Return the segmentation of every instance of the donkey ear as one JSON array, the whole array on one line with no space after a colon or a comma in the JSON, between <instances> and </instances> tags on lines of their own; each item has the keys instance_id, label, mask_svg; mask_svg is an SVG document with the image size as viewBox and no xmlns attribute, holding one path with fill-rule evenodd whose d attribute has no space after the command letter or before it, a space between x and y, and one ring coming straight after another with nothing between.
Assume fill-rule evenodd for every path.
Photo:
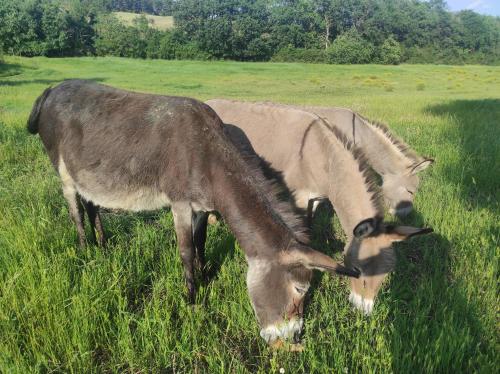
<instances>
[{"instance_id":1,"label":"donkey ear","mask_svg":"<svg viewBox=\"0 0 500 374\"><path fill-rule=\"evenodd\" d=\"M311 248L306 246L295 246L283 252L281 258L281 264L291 267L301 265L309 269L315 269L332 273L349 276L357 278L360 276L360 271L355 268L348 268L335 261L330 257Z\"/></svg>"},{"instance_id":2,"label":"donkey ear","mask_svg":"<svg viewBox=\"0 0 500 374\"><path fill-rule=\"evenodd\" d=\"M414 236L426 234L433 232L433 228L417 228L409 226L386 226L386 234L393 242L406 240Z\"/></svg>"},{"instance_id":3,"label":"donkey ear","mask_svg":"<svg viewBox=\"0 0 500 374\"><path fill-rule=\"evenodd\" d=\"M414 175L424 170L431 165L434 161L433 159L425 159L425 160L417 164L411 169L410 174Z\"/></svg>"},{"instance_id":4,"label":"donkey ear","mask_svg":"<svg viewBox=\"0 0 500 374\"><path fill-rule=\"evenodd\" d=\"M353 235L357 238L363 238L369 235L375 231L376 225L375 221L373 218L369 218L364 220L357 224L353 231Z\"/></svg>"}]
</instances>

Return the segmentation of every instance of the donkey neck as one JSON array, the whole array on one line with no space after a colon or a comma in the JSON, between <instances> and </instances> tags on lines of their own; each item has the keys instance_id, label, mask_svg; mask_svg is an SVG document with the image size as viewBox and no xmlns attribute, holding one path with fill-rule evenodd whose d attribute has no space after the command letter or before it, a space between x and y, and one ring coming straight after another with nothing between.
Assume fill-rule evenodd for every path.
<instances>
[{"instance_id":1,"label":"donkey neck","mask_svg":"<svg viewBox=\"0 0 500 374\"><path fill-rule=\"evenodd\" d=\"M214 208L221 213L233 233L244 251L247 257L263 257L272 258L279 250L284 250L293 242L298 241L296 229L298 229L298 222L291 210L284 202L279 202L275 196L269 184L256 168L250 165L239 155L235 159L227 160L222 159L213 169L213 195Z\"/></svg>"},{"instance_id":2,"label":"donkey neck","mask_svg":"<svg viewBox=\"0 0 500 374\"><path fill-rule=\"evenodd\" d=\"M330 156L327 173L329 181L328 188L328 196L334 207L343 228L347 236L351 238L353 230L358 223L365 219L372 218L383 218L383 213L381 201L378 189L369 168L368 164L361 150L357 148L350 142L337 130L333 129L329 135L328 155Z\"/></svg>"}]
</instances>

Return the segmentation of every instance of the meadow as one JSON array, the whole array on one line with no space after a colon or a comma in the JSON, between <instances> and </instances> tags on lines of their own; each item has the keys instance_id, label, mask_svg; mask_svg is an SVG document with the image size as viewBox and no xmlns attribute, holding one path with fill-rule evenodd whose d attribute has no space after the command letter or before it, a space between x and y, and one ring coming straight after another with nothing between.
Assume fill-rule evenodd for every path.
<instances>
[{"instance_id":1,"label":"meadow","mask_svg":"<svg viewBox=\"0 0 500 374\"><path fill-rule=\"evenodd\" d=\"M174 20L172 16L158 16L154 15L144 14L144 15L152 27L155 29L163 31L171 29L174 27ZM131 26L134 24L135 19L139 18L140 14L133 13L129 12L112 12L120 21L126 25Z\"/></svg>"},{"instance_id":2,"label":"meadow","mask_svg":"<svg viewBox=\"0 0 500 374\"><path fill-rule=\"evenodd\" d=\"M51 372L278 372L282 367L285 372L497 372L499 367L498 290L500 167L500 67L408 65L392 66L350 66L262 63L159 61L106 58L31 59L10 57L0 67L0 373ZM198 280L199 292L195 307L187 303L171 214L167 211L136 214L109 212L104 214L104 225L110 239L106 249L93 246L78 249L76 230L71 222L58 179L38 138L27 133L25 126L33 101L47 87L69 78L84 78L131 90L208 99L216 97L350 107L366 116L386 123L421 154L434 158L436 163L422 174L421 188L417 194L414 213L402 221L407 224L433 227L436 233L396 245L397 267L380 292L373 316L365 317L348 305L347 279L317 273L307 301L302 353L273 352L259 336L259 329L246 292L244 256L227 227L222 222L210 227L206 254L213 275L209 282ZM324 208L312 225L313 246L340 259L344 237L336 218Z\"/></svg>"}]
</instances>

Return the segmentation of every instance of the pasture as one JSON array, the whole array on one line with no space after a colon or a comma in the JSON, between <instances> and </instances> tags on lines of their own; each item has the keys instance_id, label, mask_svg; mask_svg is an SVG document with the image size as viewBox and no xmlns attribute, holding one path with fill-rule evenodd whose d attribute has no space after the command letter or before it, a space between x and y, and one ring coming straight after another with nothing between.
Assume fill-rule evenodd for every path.
<instances>
[{"instance_id":1,"label":"pasture","mask_svg":"<svg viewBox=\"0 0 500 374\"><path fill-rule=\"evenodd\" d=\"M263 63L160 61L100 58L31 59L8 57L0 69L0 371L9 373L48 372L279 372L362 372L495 372L499 368L498 287L500 168L500 68L484 66L349 66ZM74 226L70 221L58 178L37 136L28 135L25 124L35 98L48 86L69 78L84 78L131 90L208 99L218 97L313 105L348 106L369 117L386 123L419 153L435 158L436 163L422 174L422 184L415 201L415 211L402 221L410 225L433 227L436 233L396 245L398 265L380 293L373 316L367 318L349 306L346 279L317 273L306 305L303 353L272 352L259 336L259 328L246 293L244 256L228 229L221 222L209 228L207 256L213 275L207 284L198 279L199 291L195 307L186 302L182 265L177 251L172 216L168 211L134 214L110 212L104 214L104 225L110 239L106 249L90 246L80 251ZM313 246L340 260L344 237L337 220L323 208L313 225Z\"/></svg>"},{"instance_id":2,"label":"pasture","mask_svg":"<svg viewBox=\"0 0 500 374\"><path fill-rule=\"evenodd\" d=\"M168 30L174 28L174 20L172 16L158 16L154 15L144 14L144 15L150 24L152 28L162 31ZM134 20L140 16L140 14L133 13L129 12L113 12L114 15L124 24L128 26L132 26L134 24Z\"/></svg>"}]
</instances>

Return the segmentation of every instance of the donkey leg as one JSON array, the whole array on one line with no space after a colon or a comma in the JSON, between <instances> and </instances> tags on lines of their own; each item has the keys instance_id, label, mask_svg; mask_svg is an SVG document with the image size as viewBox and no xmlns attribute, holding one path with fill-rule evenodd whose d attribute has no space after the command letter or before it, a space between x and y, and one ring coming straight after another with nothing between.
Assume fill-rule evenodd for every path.
<instances>
[{"instance_id":1,"label":"donkey leg","mask_svg":"<svg viewBox=\"0 0 500 374\"><path fill-rule=\"evenodd\" d=\"M94 243L96 243L101 247L105 245L105 238L98 206L89 201L82 200L90 222L93 239ZM97 238L96 236L97 233Z\"/></svg>"},{"instance_id":2,"label":"donkey leg","mask_svg":"<svg viewBox=\"0 0 500 374\"><path fill-rule=\"evenodd\" d=\"M312 224L317 207L326 199L322 198L313 198L309 200L308 199L307 210L307 219L306 223L308 227L312 227Z\"/></svg>"},{"instance_id":3,"label":"donkey leg","mask_svg":"<svg viewBox=\"0 0 500 374\"><path fill-rule=\"evenodd\" d=\"M98 238L98 245L102 247L106 245L106 238L105 236L101 218L100 213L99 207L97 205L96 210L96 214L95 225L97 230Z\"/></svg>"},{"instance_id":4,"label":"donkey leg","mask_svg":"<svg viewBox=\"0 0 500 374\"><path fill-rule=\"evenodd\" d=\"M85 241L84 218L84 212L80 197L73 186L68 184L69 185L63 185L63 194L65 198L68 203L70 216L76 226L79 239L79 244L81 248L85 247Z\"/></svg>"},{"instance_id":5,"label":"donkey leg","mask_svg":"<svg viewBox=\"0 0 500 374\"><path fill-rule=\"evenodd\" d=\"M186 284L188 291L188 295L190 303L194 303L195 299L195 286L193 269L194 265L195 251L193 240L192 219L193 212L189 204L184 203L172 204L172 211L174 220L174 224L177 238L177 242L184 268L184 272Z\"/></svg>"},{"instance_id":6,"label":"donkey leg","mask_svg":"<svg viewBox=\"0 0 500 374\"><path fill-rule=\"evenodd\" d=\"M203 278L205 278L205 268L206 264L205 255L205 245L207 232L207 228L209 213L201 211L199 212L193 212L192 218L193 240L194 245L196 254L195 264L197 268L202 274Z\"/></svg>"},{"instance_id":7,"label":"donkey leg","mask_svg":"<svg viewBox=\"0 0 500 374\"><path fill-rule=\"evenodd\" d=\"M310 199L308 202L307 209L307 213L306 224L308 228L312 227L312 223L314 214L314 199Z\"/></svg>"}]
</instances>

